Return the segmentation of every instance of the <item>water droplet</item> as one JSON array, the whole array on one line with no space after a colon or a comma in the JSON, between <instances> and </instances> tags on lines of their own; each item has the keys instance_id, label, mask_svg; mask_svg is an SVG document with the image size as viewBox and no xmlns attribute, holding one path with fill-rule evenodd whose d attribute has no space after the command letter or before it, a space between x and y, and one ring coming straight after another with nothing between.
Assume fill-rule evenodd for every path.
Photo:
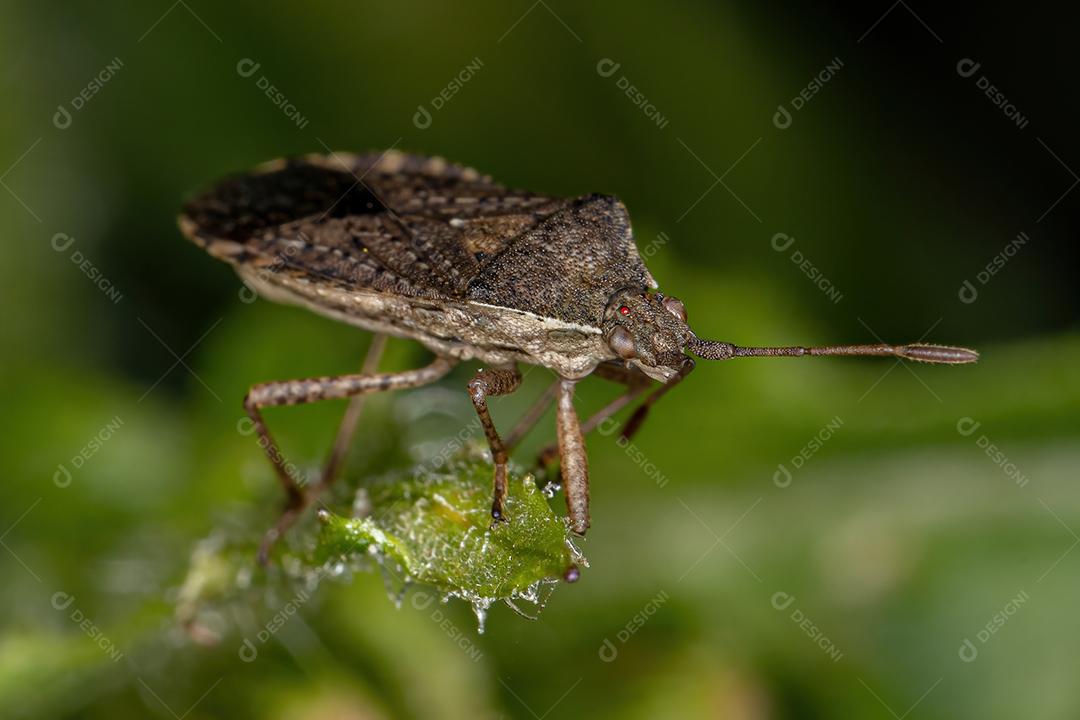
<instances>
[{"instance_id":1,"label":"water droplet","mask_svg":"<svg viewBox=\"0 0 1080 720\"><path fill-rule=\"evenodd\" d=\"M491 603L490 599L480 598L476 598L472 600L472 606L478 622L478 626L477 630L478 634L483 634L485 630L485 623L488 609Z\"/></svg>"},{"instance_id":2,"label":"water droplet","mask_svg":"<svg viewBox=\"0 0 1080 720\"><path fill-rule=\"evenodd\" d=\"M547 482L541 489L542 494L548 499L552 498L561 490L561 486L559 483L551 482Z\"/></svg>"}]
</instances>

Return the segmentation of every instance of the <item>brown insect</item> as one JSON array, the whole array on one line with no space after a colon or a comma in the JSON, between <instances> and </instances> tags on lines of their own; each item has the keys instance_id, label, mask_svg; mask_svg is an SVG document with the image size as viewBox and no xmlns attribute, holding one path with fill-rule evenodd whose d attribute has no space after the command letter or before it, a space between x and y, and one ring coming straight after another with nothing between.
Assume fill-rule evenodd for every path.
<instances>
[{"instance_id":1,"label":"brown insect","mask_svg":"<svg viewBox=\"0 0 1080 720\"><path fill-rule=\"evenodd\" d=\"M186 205L178 221L185 235L212 255L231 264L246 284L268 299L303 306L321 314L377 333L361 373L253 385L243 403L288 496L284 514L263 540L260 560L302 511L334 480L356 425L364 394L416 387L437 381L461 360L484 363L467 385L494 460L493 522L510 520L505 513L508 453L557 397L557 444L541 454L550 460L558 453L571 530L583 535L589 527L587 465L583 435L659 383L643 400L622 429L626 438L636 433L653 403L694 369L693 355L712 360L760 356L890 356L931 363L969 363L979 357L974 350L926 344L805 347L746 347L699 338L689 329L684 303L660 292L635 247L627 208L615 197L596 194L569 199L509 190L475 171L446 161L390 151L382 154L309 156L273 162L223 182ZM261 408L353 397L318 483L306 489L293 479L262 418ZM545 366L559 377L504 440L492 423L486 399L514 392L520 385L519 363ZM428 366L399 373L376 373L378 357L387 335L417 340L436 356ZM626 392L581 424L573 406L575 383L592 373L626 385Z\"/></svg>"}]
</instances>

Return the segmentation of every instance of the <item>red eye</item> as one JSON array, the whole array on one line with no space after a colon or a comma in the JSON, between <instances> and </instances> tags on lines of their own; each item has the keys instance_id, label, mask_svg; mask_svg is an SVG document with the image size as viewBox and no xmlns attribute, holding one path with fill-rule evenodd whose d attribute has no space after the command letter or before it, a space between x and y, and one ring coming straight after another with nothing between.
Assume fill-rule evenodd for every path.
<instances>
[{"instance_id":1,"label":"red eye","mask_svg":"<svg viewBox=\"0 0 1080 720\"><path fill-rule=\"evenodd\" d=\"M624 316L628 316L631 312L629 307L624 305L619 307L619 313Z\"/></svg>"}]
</instances>

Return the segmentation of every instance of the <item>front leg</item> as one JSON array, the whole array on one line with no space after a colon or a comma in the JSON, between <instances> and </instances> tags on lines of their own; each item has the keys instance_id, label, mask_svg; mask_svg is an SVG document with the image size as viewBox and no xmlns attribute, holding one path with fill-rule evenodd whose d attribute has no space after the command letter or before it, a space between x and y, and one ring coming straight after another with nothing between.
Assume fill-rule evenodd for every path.
<instances>
[{"instance_id":1,"label":"front leg","mask_svg":"<svg viewBox=\"0 0 1080 720\"><path fill-rule=\"evenodd\" d=\"M516 367L481 369L468 384L469 393L488 441L495 469L494 473L492 514L493 522L506 521L505 504L508 490L507 485L507 470L508 454L506 448L495 427L489 413L486 397L491 396L506 395L517 390L521 382L521 375Z\"/></svg>"},{"instance_id":2,"label":"front leg","mask_svg":"<svg viewBox=\"0 0 1080 720\"><path fill-rule=\"evenodd\" d=\"M584 536L590 524L589 517L589 493L587 460L582 430L573 403L576 381L564 380L560 381L557 411L557 436L564 490L566 497L571 530L580 536Z\"/></svg>"},{"instance_id":3,"label":"front leg","mask_svg":"<svg viewBox=\"0 0 1080 720\"><path fill-rule=\"evenodd\" d=\"M651 407L655 403L674 387L688 376L691 371L696 367L692 358L686 357L681 369L677 375L651 393L636 409L625 424L621 433L621 437L626 440L630 440L637 432L643 423Z\"/></svg>"},{"instance_id":4,"label":"front leg","mask_svg":"<svg viewBox=\"0 0 1080 720\"><path fill-rule=\"evenodd\" d=\"M604 363L597 367L593 374L598 377L627 386L625 392L619 395L581 424L581 432L586 435L643 394L654 382L641 371L618 364ZM547 469L559 454L559 448L555 442L543 447L538 453L537 464L540 469ZM553 386L556 391L561 381L557 380ZM635 423L634 432L640 425L640 420Z\"/></svg>"}]
</instances>

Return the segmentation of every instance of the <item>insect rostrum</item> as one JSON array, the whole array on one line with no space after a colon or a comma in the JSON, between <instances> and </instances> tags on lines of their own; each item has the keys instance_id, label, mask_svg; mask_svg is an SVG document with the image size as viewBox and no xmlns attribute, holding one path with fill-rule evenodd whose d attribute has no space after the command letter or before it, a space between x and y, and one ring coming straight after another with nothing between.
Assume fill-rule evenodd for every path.
<instances>
[{"instance_id":1,"label":"insect rostrum","mask_svg":"<svg viewBox=\"0 0 1080 720\"><path fill-rule=\"evenodd\" d=\"M596 194L567 199L508 189L475 171L446 161L390 151L386 153L314 155L272 162L223 182L186 205L178 221L185 235L212 255L231 264L247 285L268 299L304 306L318 313L377 333L418 340L436 356L427 367L398 373L377 374L377 351L370 355L361 374L267 383L254 386L243 403L287 493L286 510L264 541L261 556L334 477L355 424L359 398L376 391L415 387L438 380L460 361L480 361L484 366L467 385L495 460L492 522L513 520L504 514L507 453L540 413L534 413L504 441L490 419L486 398L513 392L520 385L519 362L545 366L558 375L554 391L544 397L557 400L557 445L571 528L581 535L588 529L588 481L583 434L654 386L624 427L628 437L638 430L650 406L695 367L687 350L703 359L720 360L743 356L872 355L940 363L968 363L978 359L973 350L924 344L757 348L699 339L689 328L683 303L661 293L635 247L627 209L616 197ZM261 416L262 407L354 398L320 482L304 489L291 478ZM581 424L573 406L574 383L594 373L626 385L627 393Z\"/></svg>"}]
</instances>

